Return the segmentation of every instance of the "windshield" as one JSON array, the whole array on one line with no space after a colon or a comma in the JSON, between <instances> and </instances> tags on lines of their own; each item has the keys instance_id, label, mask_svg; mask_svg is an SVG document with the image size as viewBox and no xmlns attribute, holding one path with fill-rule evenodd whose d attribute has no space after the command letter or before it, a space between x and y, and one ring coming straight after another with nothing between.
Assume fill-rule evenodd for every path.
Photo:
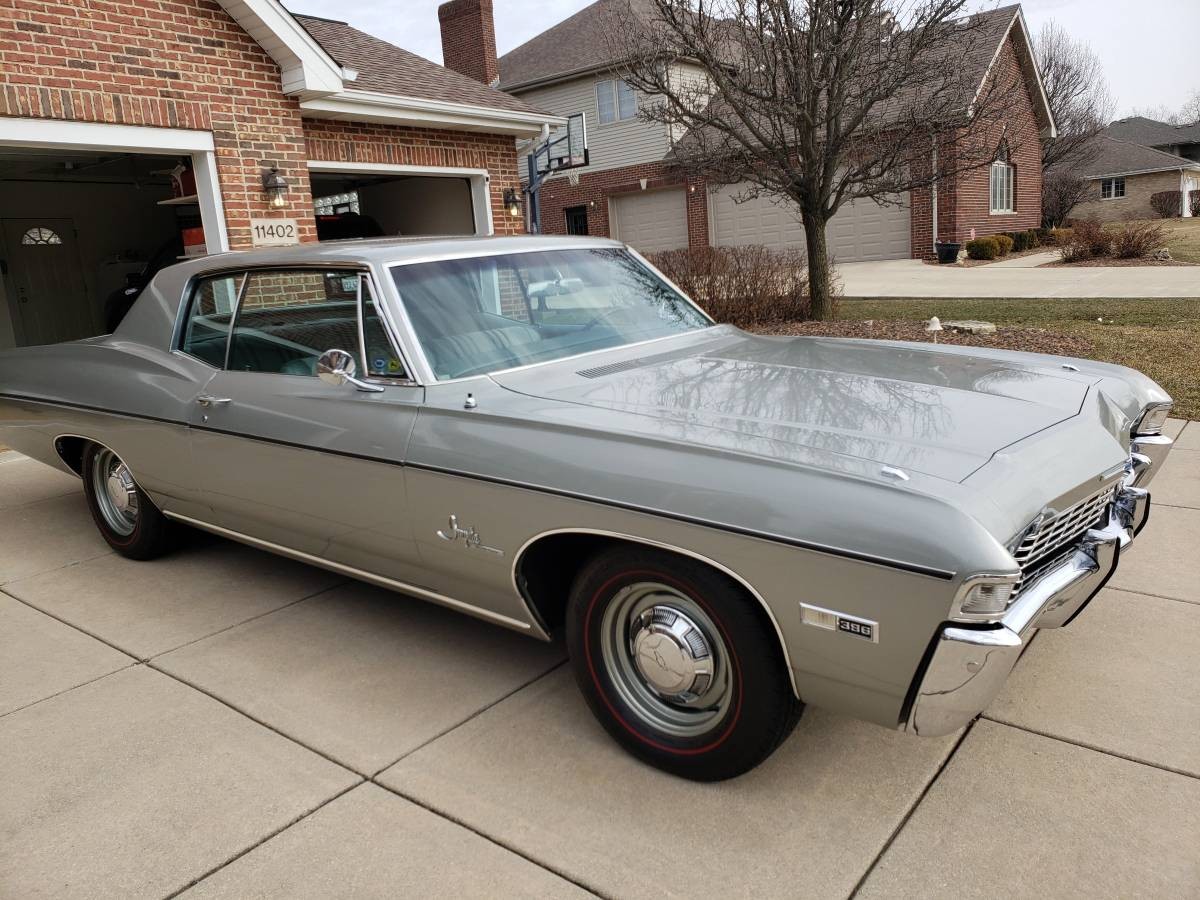
<instances>
[{"instance_id":1,"label":"windshield","mask_svg":"<svg viewBox=\"0 0 1200 900\"><path fill-rule=\"evenodd\" d=\"M430 365L439 379L475 375L691 331L712 325L700 311L631 254L615 247L531 252L400 265L391 269L401 300Z\"/></svg>"}]
</instances>

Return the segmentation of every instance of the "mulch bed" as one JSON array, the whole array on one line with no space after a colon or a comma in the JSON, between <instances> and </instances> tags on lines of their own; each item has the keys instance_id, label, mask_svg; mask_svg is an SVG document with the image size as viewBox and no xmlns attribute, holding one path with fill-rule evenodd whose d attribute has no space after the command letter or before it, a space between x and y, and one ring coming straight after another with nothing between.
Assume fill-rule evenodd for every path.
<instances>
[{"instance_id":1,"label":"mulch bed","mask_svg":"<svg viewBox=\"0 0 1200 900\"><path fill-rule=\"evenodd\" d=\"M943 268L969 268L990 265L1008 260L1054 251L1056 247L1050 246L1040 246L1040 247L1018 252L1013 251L1006 255L992 260L976 260L965 257L958 263L944 265ZM924 259L923 261L927 264L936 266L941 265L936 259Z\"/></svg>"},{"instance_id":2,"label":"mulch bed","mask_svg":"<svg viewBox=\"0 0 1200 900\"><path fill-rule=\"evenodd\" d=\"M1091 342L1080 336L1034 328L1000 326L996 333L988 335L959 334L948 330L938 333L938 343L986 347L1078 357L1091 356L1095 348ZM790 322L752 327L750 330L760 334L817 336L932 342L923 321L876 321L872 323L859 321Z\"/></svg>"},{"instance_id":3,"label":"mulch bed","mask_svg":"<svg viewBox=\"0 0 1200 900\"><path fill-rule=\"evenodd\" d=\"M1112 258L1107 258L1090 259L1072 262L1065 262L1058 260L1041 264L1037 268L1052 267L1166 267L1193 266L1197 264L1180 260L1124 259Z\"/></svg>"}]
</instances>

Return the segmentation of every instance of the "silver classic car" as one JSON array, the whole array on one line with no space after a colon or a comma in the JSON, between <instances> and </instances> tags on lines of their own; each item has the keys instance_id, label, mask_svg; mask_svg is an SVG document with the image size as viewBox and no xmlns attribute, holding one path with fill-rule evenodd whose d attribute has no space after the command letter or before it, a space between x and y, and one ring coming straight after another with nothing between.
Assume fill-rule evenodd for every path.
<instances>
[{"instance_id":1,"label":"silver classic car","mask_svg":"<svg viewBox=\"0 0 1200 900\"><path fill-rule=\"evenodd\" d=\"M581 693L610 735L641 759L688 778L712 780L738 775L762 761L786 738L809 702L917 735L945 735L968 724L994 698L1035 629L1066 626L1106 582L1150 513L1147 487L1172 445L1162 431L1171 400L1153 381L1130 369L1082 360L973 348L875 341L753 336L713 321L641 257L619 243L598 239L476 238L346 242L214 256L161 270L112 336L0 353L0 442L81 478L96 525L114 550L140 560L166 552L179 525L192 526L457 609L544 640L563 633Z\"/></svg>"}]
</instances>

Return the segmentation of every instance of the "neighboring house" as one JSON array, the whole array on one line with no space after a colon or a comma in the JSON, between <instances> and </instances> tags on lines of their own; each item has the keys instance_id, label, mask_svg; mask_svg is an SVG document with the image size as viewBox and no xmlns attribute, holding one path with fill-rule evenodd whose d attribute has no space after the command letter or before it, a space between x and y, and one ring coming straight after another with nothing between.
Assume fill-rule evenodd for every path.
<instances>
[{"instance_id":1,"label":"neighboring house","mask_svg":"<svg viewBox=\"0 0 1200 900\"><path fill-rule=\"evenodd\" d=\"M1102 221L1155 218L1159 215L1150 204L1150 197L1157 192L1180 191L1179 215L1191 215L1187 199L1189 191L1200 191L1200 163L1132 142L1099 136L1097 155L1077 172L1090 182L1089 195L1072 209L1071 218L1096 218Z\"/></svg>"},{"instance_id":2,"label":"neighboring house","mask_svg":"<svg viewBox=\"0 0 1200 900\"><path fill-rule=\"evenodd\" d=\"M803 229L790 206L764 197L739 203L743 192L740 186L713 186L683 176L672 164L672 147L682 137L663 125L639 120L636 110L653 100L627 87L613 71L621 62L611 56L604 31L616 9L644 9L642 0L599 0L499 59L500 88L558 115L585 113L589 143L589 166L546 181L540 193L542 231L549 233L585 233L616 237L646 251L691 247L761 244L776 248L804 246ZM997 162L940 186L936 219L939 240L964 240L971 235L1030 228L1040 224L1042 183L1039 140L1028 141L1006 154L1004 141L997 135ZM867 198L844 205L829 225L830 250L838 262L931 255L935 217L929 189L902 196L900 205L880 206ZM1053 136L1053 122L1030 47L1030 37L1018 5L984 13L991 52L979 56L979 81L1000 66L1018 72L1025 89L1013 106L1010 133ZM682 60L674 64L676 77L704 79L700 69Z\"/></svg>"},{"instance_id":3,"label":"neighboring house","mask_svg":"<svg viewBox=\"0 0 1200 900\"><path fill-rule=\"evenodd\" d=\"M383 233L513 233L523 226L502 208L505 191L520 188L515 142L562 120L456 71L449 70L336 21L290 14L278 0L39 1L0 4L0 260L0 347L78 338L102 331L104 298L162 248L181 243L190 252L210 252L317 239L317 213L340 222L359 212ZM439 11L443 26L483 53L481 0L456 0Z\"/></svg>"},{"instance_id":4,"label":"neighboring house","mask_svg":"<svg viewBox=\"0 0 1200 900\"><path fill-rule=\"evenodd\" d=\"M1105 136L1116 139L1154 148L1173 155L1180 156L1195 162L1200 162L1200 122L1187 125L1173 125L1144 117L1134 116L1112 122L1104 132Z\"/></svg>"}]
</instances>

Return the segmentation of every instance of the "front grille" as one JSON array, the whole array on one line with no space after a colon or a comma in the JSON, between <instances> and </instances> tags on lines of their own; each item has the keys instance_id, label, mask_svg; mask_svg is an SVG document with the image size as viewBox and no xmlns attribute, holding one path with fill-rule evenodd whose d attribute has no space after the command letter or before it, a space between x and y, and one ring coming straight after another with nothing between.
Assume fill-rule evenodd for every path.
<instances>
[{"instance_id":1,"label":"front grille","mask_svg":"<svg viewBox=\"0 0 1200 900\"><path fill-rule=\"evenodd\" d=\"M1031 583L1047 570L1063 559L1074 547L1088 530L1106 520L1108 510L1117 490L1117 485L1113 484L1079 502L1028 531L1020 541L1013 554L1022 572L1022 577L1013 593L1014 600L1024 585Z\"/></svg>"}]
</instances>

